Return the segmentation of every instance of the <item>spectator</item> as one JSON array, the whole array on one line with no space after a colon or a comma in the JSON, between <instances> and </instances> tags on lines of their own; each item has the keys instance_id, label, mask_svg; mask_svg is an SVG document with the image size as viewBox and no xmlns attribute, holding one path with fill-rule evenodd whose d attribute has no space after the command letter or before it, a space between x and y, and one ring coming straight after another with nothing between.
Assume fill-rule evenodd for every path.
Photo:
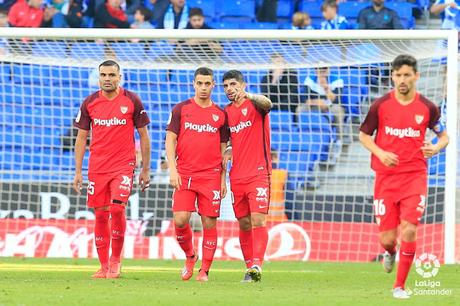
<instances>
[{"instance_id":1,"label":"spectator","mask_svg":"<svg viewBox=\"0 0 460 306\"><path fill-rule=\"evenodd\" d=\"M9 27L8 18L8 12L6 10L0 9L0 27Z\"/></svg>"},{"instance_id":2,"label":"spectator","mask_svg":"<svg viewBox=\"0 0 460 306\"><path fill-rule=\"evenodd\" d=\"M167 8L163 16L159 20L157 28L162 29L182 29L186 28L188 21L189 16L188 7L185 2L185 0L170 0L170 4Z\"/></svg>"},{"instance_id":3,"label":"spectator","mask_svg":"<svg viewBox=\"0 0 460 306\"><path fill-rule=\"evenodd\" d=\"M131 26L127 20L127 16L121 7L121 0L107 0L107 3L103 3L97 7L95 15L94 28L128 28Z\"/></svg>"},{"instance_id":4,"label":"spectator","mask_svg":"<svg viewBox=\"0 0 460 306\"><path fill-rule=\"evenodd\" d=\"M277 21L277 14L278 0L259 0L260 5L258 5L257 12L257 21L260 22L271 22L276 23Z\"/></svg>"},{"instance_id":5,"label":"spectator","mask_svg":"<svg viewBox=\"0 0 460 306\"><path fill-rule=\"evenodd\" d=\"M8 15L8 20L10 25L14 27L40 27L52 19L52 9L48 8L44 10L42 8L43 0L29 0L27 1L19 1L14 4L11 8Z\"/></svg>"},{"instance_id":6,"label":"spectator","mask_svg":"<svg viewBox=\"0 0 460 306\"><path fill-rule=\"evenodd\" d=\"M301 30L312 30L314 29L312 25L311 24L311 19L309 15L307 13L303 12L297 12L293 14L292 19L292 29Z\"/></svg>"},{"instance_id":7,"label":"spectator","mask_svg":"<svg viewBox=\"0 0 460 306\"><path fill-rule=\"evenodd\" d=\"M134 18L135 22L131 24L131 28L142 29L153 29L153 28L152 24L148 21L150 20L152 15L150 11L145 7L141 5L135 12Z\"/></svg>"},{"instance_id":8,"label":"spectator","mask_svg":"<svg viewBox=\"0 0 460 306\"><path fill-rule=\"evenodd\" d=\"M70 0L68 4L68 8L66 14L66 20L68 27L73 28L78 28L82 27L84 11L86 9L85 5L86 5L85 1L79 0Z\"/></svg>"},{"instance_id":9,"label":"spectator","mask_svg":"<svg viewBox=\"0 0 460 306\"><path fill-rule=\"evenodd\" d=\"M322 14L325 20L321 22L321 30L343 30L349 28L348 22L344 16L338 15L338 10L337 1L326 0L322 3L321 8Z\"/></svg>"},{"instance_id":10,"label":"spectator","mask_svg":"<svg viewBox=\"0 0 460 306\"><path fill-rule=\"evenodd\" d=\"M201 8L191 8L189 12L189 21L187 24L186 29L213 29L205 23L205 18L203 14L203 12Z\"/></svg>"},{"instance_id":11,"label":"spectator","mask_svg":"<svg viewBox=\"0 0 460 306\"><path fill-rule=\"evenodd\" d=\"M324 113L332 112L333 116L333 121L332 125L336 128L337 134L341 139L342 135L345 114L345 110L341 104L342 87L344 87L344 83L343 79L331 75L328 67L321 67L316 69L316 75L307 77L304 81L306 98L306 104L299 107L298 111L320 111Z\"/></svg>"},{"instance_id":12,"label":"spectator","mask_svg":"<svg viewBox=\"0 0 460 306\"><path fill-rule=\"evenodd\" d=\"M403 29L400 18L397 12L384 6L384 0L372 0L373 5L365 8L360 11L358 17L359 29Z\"/></svg>"},{"instance_id":13,"label":"spectator","mask_svg":"<svg viewBox=\"0 0 460 306\"><path fill-rule=\"evenodd\" d=\"M219 56L223 50L222 45L218 41L206 40L188 40L186 41L178 41L176 48L176 53L179 60L183 58L193 58L197 60L201 60L204 58L209 58L214 59ZM212 29L205 22L202 10L199 8L191 8L189 13L190 17L190 20L186 28L189 29Z\"/></svg>"},{"instance_id":14,"label":"spectator","mask_svg":"<svg viewBox=\"0 0 460 306\"><path fill-rule=\"evenodd\" d=\"M134 15L139 7L141 7L144 1L142 0L142 2L141 4L141 0L122 0L121 6L122 8L128 16L128 20L129 19L132 21L134 19Z\"/></svg>"},{"instance_id":15,"label":"spectator","mask_svg":"<svg viewBox=\"0 0 460 306\"><path fill-rule=\"evenodd\" d=\"M270 70L268 74L262 78L260 88L261 93L269 98L273 104L273 109L290 111L295 112L297 107L299 106L299 88L297 72L294 70L289 70L285 68L286 62L284 58L281 54L276 53L271 56L272 63L276 65L276 68Z\"/></svg>"},{"instance_id":16,"label":"spectator","mask_svg":"<svg viewBox=\"0 0 460 306\"><path fill-rule=\"evenodd\" d=\"M430 9L430 12L434 14L441 14L442 22L441 29L455 29L460 32L460 8L458 4L457 4L455 0L437 0Z\"/></svg>"},{"instance_id":17,"label":"spectator","mask_svg":"<svg viewBox=\"0 0 460 306\"><path fill-rule=\"evenodd\" d=\"M160 22L160 21L164 16L165 13L168 8L170 1L168 0L150 0L146 5L152 12L152 17L151 21L156 27Z\"/></svg>"}]
</instances>

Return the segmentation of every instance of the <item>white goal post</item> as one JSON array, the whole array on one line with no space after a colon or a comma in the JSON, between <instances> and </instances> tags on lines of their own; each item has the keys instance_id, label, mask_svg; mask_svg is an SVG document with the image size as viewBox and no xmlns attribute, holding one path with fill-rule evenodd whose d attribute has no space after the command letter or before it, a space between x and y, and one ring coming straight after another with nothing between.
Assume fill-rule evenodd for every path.
<instances>
[{"instance_id":1,"label":"white goal post","mask_svg":"<svg viewBox=\"0 0 460 306\"><path fill-rule=\"evenodd\" d=\"M242 70L248 78L249 91L260 92L260 81L267 71L280 66L269 60L274 53L282 54L285 60L283 68L297 71L300 88L305 84L304 80L312 75L315 68L328 67L331 74L348 82L359 82L345 88L341 95L348 95L347 101L360 101L346 116L346 127L342 130L332 127L331 131L338 135L307 144L309 149L315 144L325 150L309 155L308 160L299 157L304 148L303 135L315 137L324 131L303 130L301 116L293 111L289 114L293 129L284 121L285 109L275 112L272 122L272 142L280 157L280 164L288 168L292 186L292 204L287 219L273 219L274 224L291 222L298 226L312 227L311 241L316 234L321 241L308 247L312 260L360 260L372 257L369 246L363 246L356 258L341 249L337 250L338 255L315 248L331 247L331 242L322 237L340 237L350 223L366 231L361 222L370 222L372 212L352 205L358 197L369 205L367 197L372 194L372 175L368 164L370 156L360 149L353 137L370 101L390 88L388 81L388 64L399 54L406 53L414 55L421 63L422 73L427 72L430 76L421 82L420 91L438 104L443 96L443 85L447 87L445 97L446 105L445 120L451 141L445 152L445 172L438 173L433 169L433 199L443 198L443 212L433 210L432 220L443 220L443 259L448 265L458 261L460 250L456 249L456 233L459 221L456 217L458 111L457 107L458 75L458 32L451 30L366 30L336 31L252 30L175 30L0 28L0 69L0 86L3 91L0 102L2 154L0 177L4 195L0 204L0 217L8 220L0 230L0 239L6 239L9 230L16 234L21 225L12 222L14 212L26 219L43 218L43 209L34 211L40 196L26 194L18 198L13 195L23 183L47 185L52 192L55 182L61 187L68 183L72 175L71 160L66 166L54 168L47 164L70 157L57 151L60 140L38 141L29 147L25 136L9 137L12 132L35 131L36 126L45 131L54 127L46 124L47 119L65 122L61 131L74 115L78 102L87 92L89 72L105 59L116 58L123 71L128 71L125 81L134 92L140 93L152 120L164 120L170 110L164 105L172 105L193 94L189 87L190 73L199 66L208 66L216 71L216 98L221 105L227 104L220 88L223 71L230 69ZM160 183L150 190L148 196L166 203L170 187ZM39 100L46 107L54 108L59 114L29 113L28 105L16 107ZM156 149L154 162L161 163L161 123L151 133ZM151 212L140 204L130 216L132 220L147 218ZM57 218L91 219L91 215L82 213L76 217L75 207ZM66 196L78 210L84 209L84 203L68 190ZM223 206L223 225L229 227L232 220L231 207ZM167 221L168 205L164 204L163 210L154 212L156 218ZM161 232L169 226L166 221L153 224L153 232ZM68 96L71 104L57 103L52 95L59 92L60 98ZM342 150L341 136L351 139L351 145L347 143L348 152ZM339 155L331 157L334 146L339 148ZM0 255L15 255L14 251L2 253L0 247ZM324 234L322 229L332 226L330 232ZM92 48L98 44L104 46L96 51ZM85 43L91 46L86 49L78 46ZM134 246L130 256L137 258ZM355 168L366 169L361 172L352 172ZM307 255L301 258L292 257L286 258L306 260ZM32 134L42 138L49 134ZM311 171L311 176L304 175L303 171ZM337 221L341 224L334 227L330 224ZM139 205L139 197L137 192L134 197ZM19 119L8 120L10 114ZM296 165L290 158L299 158ZM426 241L435 241L434 234ZM274 250L271 259L278 259ZM317 122L313 118L307 118L308 122ZM10 120L13 130L6 126ZM144 253L153 252L151 246ZM232 258L230 253L221 258ZM59 75L62 80L52 80ZM142 83L145 76L150 81ZM16 117L16 109L22 113ZM30 150L31 161L27 159Z\"/></svg>"}]
</instances>

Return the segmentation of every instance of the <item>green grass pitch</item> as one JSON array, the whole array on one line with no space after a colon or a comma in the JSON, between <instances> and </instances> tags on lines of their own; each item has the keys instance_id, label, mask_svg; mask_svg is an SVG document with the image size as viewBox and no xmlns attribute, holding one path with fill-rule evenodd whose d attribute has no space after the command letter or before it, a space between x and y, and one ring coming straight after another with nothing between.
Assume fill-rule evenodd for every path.
<instances>
[{"instance_id":1,"label":"green grass pitch","mask_svg":"<svg viewBox=\"0 0 460 306\"><path fill-rule=\"evenodd\" d=\"M389 292L395 277L395 272L388 274L384 273L379 263L331 263L303 262L267 262L264 266L262 283L240 283L244 273L243 262L216 261L212 267L208 283L199 283L193 278L187 282L179 280L183 261L166 261L154 260L150 261L128 260L124 261L122 278L114 280L107 279L93 280L89 276L98 269L97 260L47 259L0 258L0 305L79 305L197 305L201 306L212 305L383 305L458 305L460 290L460 265L441 266L438 275L432 279L440 283L439 289L451 289L451 295L417 295L408 300L394 300ZM415 281L424 280L412 269L407 282L409 288L414 288Z\"/></svg>"}]
</instances>

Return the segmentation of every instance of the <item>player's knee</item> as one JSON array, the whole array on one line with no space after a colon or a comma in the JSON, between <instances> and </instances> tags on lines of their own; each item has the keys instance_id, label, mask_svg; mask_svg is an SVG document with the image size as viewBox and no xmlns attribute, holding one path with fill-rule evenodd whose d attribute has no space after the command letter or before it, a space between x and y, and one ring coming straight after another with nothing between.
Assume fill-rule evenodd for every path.
<instances>
[{"instance_id":1,"label":"player's knee","mask_svg":"<svg viewBox=\"0 0 460 306\"><path fill-rule=\"evenodd\" d=\"M174 223L175 227L182 228L186 227L186 226L189 222L187 218L182 216L174 216Z\"/></svg>"},{"instance_id":2,"label":"player's knee","mask_svg":"<svg viewBox=\"0 0 460 306\"><path fill-rule=\"evenodd\" d=\"M266 225L266 219L264 214L255 214L251 215L251 220L252 226L253 228L258 227L262 227Z\"/></svg>"},{"instance_id":3,"label":"player's knee","mask_svg":"<svg viewBox=\"0 0 460 306\"><path fill-rule=\"evenodd\" d=\"M252 229L251 217L247 216L239 219L238 219L240 230L244 231L248 231Z\"/></svg>"}]
</instances>

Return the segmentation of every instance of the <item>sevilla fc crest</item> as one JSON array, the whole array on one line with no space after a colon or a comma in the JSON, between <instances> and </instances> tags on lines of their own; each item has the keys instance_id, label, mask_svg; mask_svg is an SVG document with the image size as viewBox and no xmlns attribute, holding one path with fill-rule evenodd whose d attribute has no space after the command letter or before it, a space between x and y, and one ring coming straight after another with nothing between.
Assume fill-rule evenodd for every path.
<instances>
[{"instance_id":1,"label":"sevilla fc crest","mask_svg":"<svg viewBox=\"0 0 460 306\"><path fill-rule=\"evenodd\" d=\"M213 113L212 117L215 122L217 122L219 120L219 116L214 114Z\"/></svg>"},{"instance_id":2,"label":"sevilla fc crest","mask_svg":"<svg viewBox=\"0 0 460 306\"><path fill-rule=\"evenodd\" d=\"M241 110L242 113L245 117L247 114L247 108L245 108Z\"/></svg>"},{"instance_id":3,"label":"sevilla fc crest","mask_svg":"<svg viewBox=\"0 0 460 306\"><path fill-rule=\"evenodd\" d=\"M415 115L415 120L417 124L421 124L424 118L424 116L422 115Z\"/></svg>"},{"instance_id":4,"label":"sevilla fc crest","mask_svg":"<svg viewBox=\"0 0 460 306\"><path fill-rule=\"evenodd\" d=\"M128 107L126 106L121 106L120 109L122 113L122 114L126 114L127 110L128 112Z\"/></svg>"}]
</instances>

